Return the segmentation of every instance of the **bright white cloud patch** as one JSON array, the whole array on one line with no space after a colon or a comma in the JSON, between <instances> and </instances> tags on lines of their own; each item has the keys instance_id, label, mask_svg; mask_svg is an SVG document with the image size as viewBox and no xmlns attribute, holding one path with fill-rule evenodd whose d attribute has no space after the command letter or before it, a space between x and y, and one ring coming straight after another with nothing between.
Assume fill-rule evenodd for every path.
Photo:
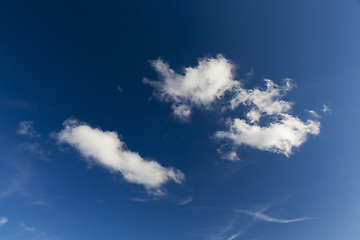
<instances>
[{"instance_id":1,"label":"bright white cloud patch","mask_svg":"<svg viewBox=\"0 0 360 240\"><path fill-rule=\"evenodd\" d=\"M0 226L1 226L8 222L8 219L3 217L0 219Z\"/></svg>"},{"instance_id":2,"label":"bright white cloud patch","mask_svg":"<svg viewBox=\"0 0 360 240\"><path fill-rule=\"evenodd\" d=\"M224 138L232 140L235 145L246 145L263 150L279 153L290 156L294 147L299 147L302 143L306 141L307 136L309 133L315 135L319 133L320 123L310 120L304 123L300 119L284 113L279 121L275 121L264 127L254 124L248 124L245 120L237 118L229 121L230 131L219 131L214 135L219 138Z\"/></svg>"},{"instance_id":3,"label":"bright white cloud patch","mask_svg":"<svg viewBox=\"0 0 360 240\"><path fill-rule=\"evenodd\" d=\"M186 121L190 119L191 109L193 106L209 109L212 103L218 99L224 96L226 92L239 84L239 82L233 80L234 76L234 65L221 55L219 55L215 58L204 58L198 60L198 66L184 68L182 75L173 71L166 62L165 64L161 59L151 61L151 65L159 73L159 81L154 81L144 78L143 82L152 86L156 90L155 94L160 100L164 101L173 102L172 108L175 115L181 119Z\"/></svg>"},{"instance_id":4,"label":"bright white cloud patch","mask_svg":"<svg viewBox=\"0 0 360 240\"><path fill-rule=\"evenodd\" d=\"M104 131L98 128L93 128L85 123L81 123L77 120L69 119L64 122L64 129L56 135L59 141L59 142L68 143L79 151L85 158L90 159L113 172L121 172L125 180L129 182L144 185L148 191L157 194L162 194L160 187L165 183L172 180L180 184L184 179L184 174L176 169L162 167L158 162L143 159L138 153L126 149L125 143L120 140L116 132Z\"/></svg>"},{"instance_id":5,"label":"bright white cloud patch","mask_svg":"<svg viewBox=\"0 0 360 240\"><path fill-rule=\"evenodd\" d=\"M285 84L280 87L268 79L265 79L266 83L266 89L262 90L257 88L248 90L241 87L235 90L237 95L230 101L231 108L235 109L240 103L248 107L248 111L245 119L236 118L228 120L229 130L216 132L215 137L222 139L228 139L232 141L235 146L246 145L262 150L280 153L290 156L294 148L296 148L306 141L308 134L317 135L320 131L320 124L318 121L308 120L305 122L301 121L300 119L289 114L293 103L281 100L281 97L292 88L292 86L289 79L285 79Z\"/></svg>"}]
</instances>

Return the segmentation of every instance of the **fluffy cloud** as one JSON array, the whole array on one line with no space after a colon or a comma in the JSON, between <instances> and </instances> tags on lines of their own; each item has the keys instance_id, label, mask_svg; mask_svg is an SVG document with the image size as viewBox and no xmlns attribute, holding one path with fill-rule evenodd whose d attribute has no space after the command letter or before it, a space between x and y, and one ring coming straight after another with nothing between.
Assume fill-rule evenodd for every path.
<instances>
[{"instance_id":1,"label":"fluffy cloud","mask_svg":"<svg viewBox=\"0 0 360 240\"><path fill-rule=\"evenodd\" d=\"M58 141L61 143L67 143L77 149L86 159L91 160L97 163L113 172L120 172L126 181L133 183L144 185L149 192L156 194L162 194L160 189L162 185L171 180L180 183L184 180L184 174L178 170L171 168L166 168L162 166L157 162L143 159L138 153L126 149L125 143L120 140L116 132L104 131L98 128L93 128L86 124L73 119L69 119L64 122L64 129L57 134Z\"/></svg>"},{"instance_id":2,"label":"fluffy cloud","mask_svg":"<svg viewBox=\"0 0 360 240\"><path fill-rule=\"evenodd\" d=\"M292 103L281 100L280 99L286 92L292 89L291 80L286 78L284 81L284 85L280 87L274 83L269 79L265 79L266 85L266 89L262 90L258 88L248 90L243 88L240 86L235 90L236 94L234 98L230 102L232 110L239 106L241 103L250 107L251 107L251 111L248 112L247 117L251 122L255 122L259 120L262 114L270 115L288 112L291 109Z\"/></svg>"},{"instance_id":3,"label":"fluffy cloud","mask_svg":"<svg viewBox=\"0 0 360 240\"><path fill-rule=\"evenodd\" d=\"M30 138L33 138L40 137L40 134L39 134L35 131L33 126L34 122L30 121L21 121L19 125L18 134L24 135Z\"/></svg>"},{"instance_id":4,"label":"fluffy cloud","mask_svg":"<svg viewBox=\"0 0 360 240\"><path fill-rule=\"evenodd\" d=\"M0 226L1 226L8 222L8 219L3 217L0 219Z\"/></svg>"},{"instance_id":5,"label":"fluffy cloud","mask_svg":"<svg viewBox=\"0 0 360 240\"><path fill-rule=\"evenodd\" d=\"M229 130L216 132L215 136L218 138L231 140L235 146L247 145L258 149L277 153L281 153L289 157L293 151L293 149L298 147L306 141L308 134L317 135L320 131L320 124L318 121L308 120L305 122L301 121L300 119L289 114L292 106L291 102L281 100L281 97L292 88L290 80L286 78L284 85L280 87L268 79L265 79L266 85L266 90L261 90L257 88L248 90L241 87L237 88L235 97L230 102L230 106L233 110L241 103L249 108L245 119L236 118L228 120Z\"/></svg>"},{"instance_id":6,"label":"fluffy cloud","mask_svg":"<svg viewBox=\"0 0 360 240\"><path fill-rule=\"evenodd\" d=\"M290 113L293 103L282 100L282 97L294 87L290 79L286 78L283 85L279 86L269 79L265 79L266 87L264 90L259 88L250 89L246 89L241 82L234 79L234 65L220 54L215 58L204 58L198 60L198 66L184 68L182 75L173 71L169 66L160 59L151 62L152 66L158 73L159 77L159 81L152 81L145 78L143 82L152 86L155 90L154 94L162 101L172 102L172 108L174 115L185 121L190 119L191 112L193 107L210 109L212 104L228 93L230 97L226 107L235 110L241 105L245 106L246 112L243 119L238 118L228 119L229 131L216 131L215 136L220 139L226 139L232 141L234 150L237 146L246 145L262 150L280 153L290 156L294 148L298 147L305 142L309 134L317 135L320 131L320 123L311 119L304 122L297 117L291 115ZM233 150L228 153L220 151L222 158L232 160L240 160L235 151ZM245 75L249 79L253 75L253 71ZM323 111L328 111L325 106ZM309 113L316 113L310 110Z\"/></svg>"},{"instance_id":7,"label":"fluffy cloud","mask_svg":"<svg viewBox=\"0 0 360 240\"><path fill-rule=\"evenodd\" d=\"M156 70L159 75L159 81L154 81L144 78L143 82L152 86L155 90L155 95L161 100L171 102L173 103L172 107L174 115L185 121L188 121L190 116L192 107L196 106L196 107L209 109L214 101L224 96L226 92L232 90L234 87L240 85L238 81L233 80L234 76L234 65L220 54L215 58L207 58L199 59L197 67L188 67L184 69L182 75L173 71L166 62L165 64L161 59L151 61L152 67Z\"/></svg>"},{"instance_id":8,"label":"fluffy cloud","mask_svg":"<svg viewBox=\"0 0 360 240\"><path fill-rule=\"evenodd\" d=\"M263 127L256 124L248 124L245 120L237 118L229 121L230 129L229 131L219 131L214 135L219 138L232 140L234 145L240 145L244 144L259 149L283 154L287 156L290 156L294 147L299 147L302 143L306 141L307 136L309 133L315 135L319 133L320 122L309 120L304 123L298 118L287 114L283 114L280 120L272 122L267 126Z\"/></svg>"}]
</instances>

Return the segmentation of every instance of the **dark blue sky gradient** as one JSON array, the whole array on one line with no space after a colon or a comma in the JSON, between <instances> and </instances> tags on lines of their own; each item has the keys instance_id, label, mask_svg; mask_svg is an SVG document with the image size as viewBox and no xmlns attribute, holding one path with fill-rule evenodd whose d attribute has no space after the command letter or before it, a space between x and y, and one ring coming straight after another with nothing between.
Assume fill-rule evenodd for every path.
<instances>
[{"instance_id":1,"label":"dark blue sky gradient","mask_svg":"<svg viewBox=\"0 0 360 240\"><path fill-rule=\"evenodd\" d=\"M354 0L257 1L145 1L141 0L133 1L45 1L1 0L0 8L0 194L11 191L6 197L0 197L0 217L6 217L9 221L0 227L0 239L120 239L124 240L147 239L226 239L244 228L244 234L236 239L345 239L354 240L360 238L359 149L359 136L360 38L360 3ZM308 110L321 111L324 103L331 108L331 113L322 113L320 135L312 136L289 158L282 155L258 150L245 146L239 148L238 155L243 161L234 163L222 160L216 151L222 144L213 138L214 132L226 129L225 118L245 115L240 109L223 115L215 105L213 111L194 109L190 124L183 123L172 116L170 105L152 97L153 88L142 83L142 78L157 79L157 74L148 61L160 57L179 73L184 67L196 66L198 58L215 56L220 53L237 65L236 79L244 79L244 74L253 69L254 77L244 85L248 88L264 86L263 78L269 78L279 85L284 77L292 78L297 86L285 96L284 100L295 102L291 114L305 120L309 118ZM126 182L122 177L96 165L91 166L71 147L64 145L58 146L50 134L62 130L63 121L71 117L105 130L118 132L129 149L148 159L154 159L164 166L179 169L186 175L184 184L167 183L167 196L154 199L142 186ZM251 217L234 212L234 209L256 210L270 203L265 214L282 219L309 217L314 219L287 224L259 221L248 227ZM39 139L29 139L16 133L21 121L33 121L35 130L42 135ZM26 150L26 143L38 143L46 156L45 160L38 154ZM37 230L28 232L22 227L22 223ZM190 197L194 200L184 205L177 204ZM224 231L232 223L232 229ZM133 198L148 201L139 202Z\"/></svg>"}]
</instances>

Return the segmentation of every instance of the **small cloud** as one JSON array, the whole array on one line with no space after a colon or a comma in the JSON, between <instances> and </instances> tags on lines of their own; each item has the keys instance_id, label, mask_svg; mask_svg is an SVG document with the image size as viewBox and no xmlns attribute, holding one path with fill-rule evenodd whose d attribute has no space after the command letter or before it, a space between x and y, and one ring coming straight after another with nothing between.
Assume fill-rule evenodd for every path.
<instances>
[{"instance_id":1,"label":"small cloud","mask_svg":"<svg viewBox=\"0 0 360 240\"><path fill-rule=\"evenodd\" d=\"M152 200L153 199L144 198L133 197L129 198L130 201L141 202L148 202Z\"/></svg>"},{"instance_id":2,"label":"small cloud","mask_svg":"<svg viewBox=\"0 0 360 240\"><path fill-rule=\"evenodd\" d=\"M32 121L21 121L19 125L18 134L28 136L26 137L33 138L37 138L41 136L40 134L35 131L33 126L34 122Z\"/></svg>"},{"instance_id":3,"label":"small cloud","mask_svg":"<svg viewBox=\"0 0 360 240\"><path fill-rule=\"evenodd\" d=\"M236 152L236 151L225 152L220 148L216 150L220 154L221 158L221 159L233 161L241 161L241 160L238 156Z\"/></svg>"},{"instance_id":4,"label":"small cloud","mask_svg":"<svg viewBox=\"0 0 360 240\"><path fill-rule=\"evenodd\" d=\"M20 227L21 226L27 231L36 231L36 229L34 228L29 227L24 224L25 223L20 223Z\"/></svg>"},{"instance_id":5,"label":"small cloud","mask_svg":"<svg viewBox=\"0 0 360 240\"><path fill-rule=\"evenodd\" d=\"M178 201L178 205L184 205L189 203L193 201L193 198L192 197L188 197L188 198L183 200L179 202Z\"/></svg>"},{"instance_id":6,"label":"small cloud","mask_svg":"<svg viewBox=\"0 0 360 240\"><path fill-rule=\"evenodd\" d=\"M166 63L161 59L150 61L151 65L159 75L159 81L154 81L144 78L143 83L151 85L155 90L154 95L162 101L173 103L172 108L174 115L181 119L185 119L188 123L192 107L209 109L213 103L224 96L226 92L231 91L233 87L239 85L239 82L234 80L234 72L235 66L228 60L220 54L215 58L206 58L198 59L198 66L184 68L183 73L177 73Z\"/></svg>"},{"instance_id":7,"label":"small cloud","mask_svg":"<svg viewBox=\"0 0 360 240\"><path fill-rule=\"evenodd\" d=\"M323 104L323 109L322 110L324 113L327 112L331 113L331 110L327 105Z\"/></svg>"},{"instance_id":8,"label":"small cloud","mask_svg":"<svg viewBox=\"0 0 360 240\"><path fill-rule=\"evenodd\" d=\"M164 184L170 181L173 181L180 184L185 178L184 174L180 171L174 168L161 166L158 162L151 160L147 160L141 157L139 153L128 150L125 143L120 140L117 132L103 131L99 128L94 128L85 123L83 123L73 119L69 119L64 122L64 129L57 134L56 135L59 143L66 143L78 150L81 154L88 161L91 163L95 163L109 170L110 171L122 174L125 180L129 182L143 185L147 190L149 194L156 195L164 195L161 188Z\"/></svg>"},{"instance_id":9,"label":"small cloud","mask_svg":"<svg viewBox=\"0 0 360 240\"><path fill-rule=\"evenodd\" d=\"M106 203L106 202L100 199L95 199L94 202L103 204Z\"/></svg>"},{"instance_id":10,"label":"small cloud","mask_svg":"<svg viewBox=\"0 0 360 240\"><path fill-rule=\"evenodd\" d=\"M41 146L40 143L34 142L36 143L30 143L26 142L19 145L18 147L31 152L32 153L39 156L41 159L45 160L49 160L47 156L49 155L49 153L44 151Z\"/></svg>"},{"instance_id":11,"label":"small cloud","mask_svg":"<svg viewBox=\"0 0 360 240\"><path fill-rule=\"evenodd\" d=\"M8 219L4 217L3 216L0 220L0 226L1 226L8 222Z\"/></svg>"},{"instance_id":12,"label":"small cloud","mask_svg":"<svg viewBox=\"0 0 360 240\"><path fill-rule=\"evenodd\" d=\"M315 111L311 110L307 110L310 114L316 118L320 118L320 114L319 116L318 113Z\"/></svg>"},{"instance_id":13,"label":"small cloud","mask_svg":"<svg viewBox=\"0 0 360 240\"><path fill-rule=\"evenodd\" d=\"M33 205L44 206L48 206L53 205L49 203L44 201L35 201L33 202L25 203L24 206Z\"/></svg>"},{"instance_id":14,"label":"small cloud","mask_svg":"<svg viewBox=\"0 0 360 240\"><path fill-rule=\"evenodd\" d=\"M123 91L121 87L119 85L117 88L120 93L124 92Z\"/></svg>"}]
</instances>

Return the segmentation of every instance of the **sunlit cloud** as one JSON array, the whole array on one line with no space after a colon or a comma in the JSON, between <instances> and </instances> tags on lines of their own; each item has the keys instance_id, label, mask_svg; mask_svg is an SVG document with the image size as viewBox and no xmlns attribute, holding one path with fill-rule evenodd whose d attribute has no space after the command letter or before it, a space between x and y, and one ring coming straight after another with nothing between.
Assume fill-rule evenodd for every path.
<instances>
[{"instance_id":1,"label":"sunlit cloud","mask_svg":"<svg viewBox=\"0 0 360 240\"><path fill-rule=\"evenodd\" d=\"M216 132L214 137L225 140L233 146L233 150L229 152L219 152L221 158L233 161L240 160L235 149L244 144L260 150L283 154L288 157L307 140L308 135L317 135L320 131L320 122L312 119L303 121L299 117L291 115L291 110L294 103L281 99L295 86L290 78L285 78L282 85L278 85L269 79L265 79L265 89L258 88L246 89L240 80L236 80L234 75L235 65L220 54L215 58L200 58L196 67L185 67L182 73L176 73L169 65L160 59L151 61L152 66L157 72L160 80L154 81L144 78L143 82L152 86L155 90L154 95L162 101L171 102L173 114L183 121L188 122L194 107L210 110L216 103L223 104L222 115L229 109L235 111L241 105L245 107L245 113L243 118L236 117L228 118L228 130ZM248 81L255 73L251 70L244 81ZM314 110L307 111L317 118L318 114ZM217 100L224 98L222 102Z\"/></svg>"},{"instance_id":2,"label":"sunlit cloud","mask_svg":"<svg viewBox=\"0 0 360 240\"><path fill-rule=\"evenodd\" d=\"M278 86L269 79L265 79L267 89L263 90L257 88L248 90L241 87L235 90L237 93L230 103L230 108L235 109L241 104L247 107L248 111L245 115L245 119L235 118L229 118L227 122L229 130L225 131L219 131L214 134L216 138L228 140L235 146L247 145L260 150L283 154L288 157L293 153L293 149L298 147L306 141L309 134L316 135L320 133L320 122L312 120L308 120L304 122L297 117L291 115L290 112L293 103L281 100L281 97L293 87L290 79L284 79L284 86Z\"/></svg>"},{"instance_id":3,"label":"sunlit cloud","mask_svg":"<svg viewBox=\"0 0 360 240\"><path fill-rule=\"evenodd\" d=\"M85 123L83 123L73 119L69 119L64 122L64 129L57 134L58 143L66 143L77 149L87 160L100 165L106 168L112 172L117 172L121 173L125 180L131 183L141 184L147 189L149 193L158 194L162 195L161 186L170 181L181 183L185 178L184 174L178 170L170 167L167 168L162 166L157 162L152 160L147 160L141 157L138 152L133 152L127 149L125 143L120 140L116 132L107 131L103 131L99 128L94 128Z\"/></svg>"},{"instance_id":4,"label":"sunlit cloud","mask_svg":"<svg viewBox=\"0 0 360 240\"><path fill-rule=\"evenodd\" d=\"M159 76L159 81L152 81L146 78L144 78L143 82L152 86L155 90L154 95L162 101L172 102L172 108L174 115L184 121L189 121L193 106L194 107L209 109L214 102L224 96L226 92L239 84L239 82L234 80L234 71L235 67L231 62L221 55L220 54L215 58L203 58L198 60L198 65L195 67L190 67L184 68L183 73L177 73L166 63L161 59L150 61L152 66L157 72Z\"/></svg>"}]
</instances>

